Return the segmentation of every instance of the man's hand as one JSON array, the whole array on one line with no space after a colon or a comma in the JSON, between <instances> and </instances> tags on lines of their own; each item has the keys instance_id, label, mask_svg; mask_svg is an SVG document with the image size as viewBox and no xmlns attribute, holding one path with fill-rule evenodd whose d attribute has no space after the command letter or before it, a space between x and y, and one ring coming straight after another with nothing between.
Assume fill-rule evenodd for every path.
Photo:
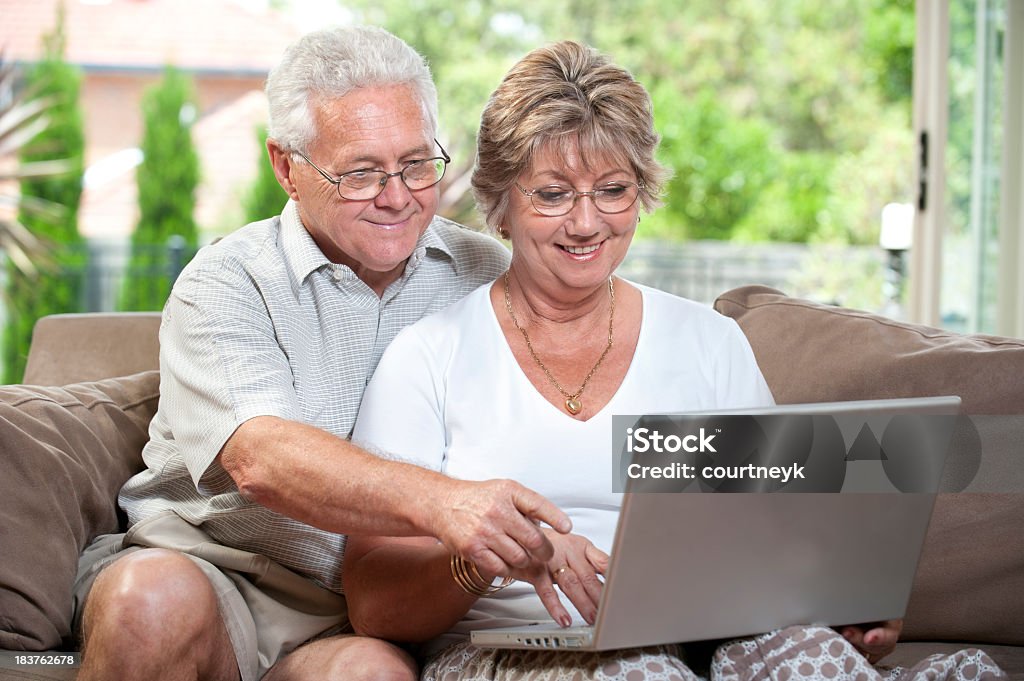
<instances>
[{"instance_id":1,"label":"man's hand","mask_svg":"<svg viewBox=\"0 0 1024 681\"><path fill-rule=\"evenodd\" d=\"M538 524L545 523L562 535L571 531L571 522L567 515L544 497L513 481L497 480L478 482L452 479L447 497L432 514L432 533L452 552L474 562L482 572L498 575L507 575L517 568L525 568L532 563L546 563L554 554L553 546Z\"/></svg>"},{"instance_id":2,"label":"man's hand","mask_svg":"<svg viewBox=\"0 0 1024 681\"><path fill-rule=\"evenodd\" d=\"M850 642L872 664L876 663L895 649L903 624L903 620L890 620L873 624L851 625L839 627L840 634Z\"/></svg>"}]
</instances>

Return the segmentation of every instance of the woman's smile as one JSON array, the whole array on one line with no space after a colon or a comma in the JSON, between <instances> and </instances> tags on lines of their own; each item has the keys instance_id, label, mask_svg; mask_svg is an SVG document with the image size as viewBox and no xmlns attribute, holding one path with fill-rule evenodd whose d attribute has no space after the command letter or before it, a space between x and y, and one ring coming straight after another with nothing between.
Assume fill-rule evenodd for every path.
<instances>
[{"instance_id":1,"label":"woman's smile","mask_svg":"<svg viewBox=\"0 0 1024 681\"><path fill-rule=\"evenodd\" d=\"M583 246L558 244L558 247L571 256L574 260L583 261L588 261L597 257L605 242L605 239L599 242Z\"/></svg>"}]
</instances>

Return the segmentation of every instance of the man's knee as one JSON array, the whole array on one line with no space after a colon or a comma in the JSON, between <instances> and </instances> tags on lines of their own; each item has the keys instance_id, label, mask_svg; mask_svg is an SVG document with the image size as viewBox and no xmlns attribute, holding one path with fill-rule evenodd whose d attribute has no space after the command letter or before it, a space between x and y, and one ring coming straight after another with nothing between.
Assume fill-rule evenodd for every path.
<instances>
[{"instance_id":1,"label":"man's knee","mask_svg":"<svg viewBox=\"0 0 1024 681\"><path fill-rule=\"evenodd\" d=\"M349 664L344 678L354 681L372 680L387 681L418 681L418 666L409 654L396 646L381 640L363 637L354 637L351 641L351 647L348 657Z\"/></svg>"},{"instance_id":2,"label":"man's knee","mask_svg":"<svg viewBox=\"0 0 1024 681\"><path fill-rule=\"evenodd\" d=\"M284 658L264 677L264 681L307 681L315 680L376 681L417 681L419 677L418 666L410 655L399 647L382 640L358 636L340 636L313 642L299 648Z\"/></svg>"},{"instance_id":3,"label":"man's knee","mask_svg":"<svg viewBox=\"0 0 1024 681\"><path fill-rule=\"evenodd\" d=\"M124 555L99 573L87 597L82 628L84 643L80 678L85 680L119 678L200 678L237 680L239 676L232 646L220 615L215 591L203 571L184 554L161 549L143 549Z\"/></svg>"},{"instance_id":4,"label":"man's knee","mask_svg":"<svg viewBox=\"0 0 1024 681\"><path fill-rule=\"evenodd\" d=\"M215 592L202 570L183 554L163 549L144 549L126 555L113 563L99 574L86 600L83 624L84 635L88 639L92 631L105 624L113 625L129 636L144 638L154 632L177 632L178 638L192 628L208 626L211 618L219 617Z\"/></svg>"}]
</instances>

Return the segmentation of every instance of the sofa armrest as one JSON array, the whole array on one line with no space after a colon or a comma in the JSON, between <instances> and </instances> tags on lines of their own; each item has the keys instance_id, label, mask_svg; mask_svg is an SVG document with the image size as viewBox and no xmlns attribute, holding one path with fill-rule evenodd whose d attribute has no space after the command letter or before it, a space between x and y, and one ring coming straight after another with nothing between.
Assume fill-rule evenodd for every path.
<instances>
[{"instance_id":1,"label":"sofa armrest","mask_svg":"<svg viewBox=\"0 0 1024 681\"><path fill-rule=\"evenodd\" d=\"M56 386L128 375L159 368L159 346L158 335L161 317L160 312L125 312L121 313L75 313L51 315L39 319L35 325L23 382L27 384Z\"/></svg>"}]
</instances>

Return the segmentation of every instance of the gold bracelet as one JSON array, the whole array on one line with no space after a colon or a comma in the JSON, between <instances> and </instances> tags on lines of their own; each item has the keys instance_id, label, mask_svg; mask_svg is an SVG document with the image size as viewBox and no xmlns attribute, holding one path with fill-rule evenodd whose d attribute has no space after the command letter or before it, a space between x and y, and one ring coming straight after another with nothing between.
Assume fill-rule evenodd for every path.
<instances>
[{"instance_id":1,"label":"gold bracelet","mask_svg":"<svg viewBox=\"0 0 1024 681\"><path fill-rule=\"evenodd\" d=\"M484 595L486 588L473 583L467 569L465 561L457 556L453 555L450 564L453 577L456 582L465 592L479 597Z\"/></svg>"},{"instance_id":2,"label":"gold bracelet","mask_svg":"<svg viewBox=\"0 0 1024 681\"><path fill-rule=\"evenodd\" d=\"M479 571L477 566L473 561L463 561L469 565L473 576L481 583L487 584L488 595L498 592L511 584L515 580L509 575L504 576L498 584L494 584L494 579L489 583L483 578Z\"/></svg>"},{"instance_id":3,"label":"gold bracelet","mask_svg":"<svg viewBox=\"0 0 1024 681\"><path fill-rule=\"evenodd\" d=\"M451 572L455 581L465 592L478 597L488 597L500 591L512 583L514 579L510 576L505 576L499 584L488 583L482 576L474 563L456 555L452 555L450 562Z\"/></svg>"}]
</instances>

